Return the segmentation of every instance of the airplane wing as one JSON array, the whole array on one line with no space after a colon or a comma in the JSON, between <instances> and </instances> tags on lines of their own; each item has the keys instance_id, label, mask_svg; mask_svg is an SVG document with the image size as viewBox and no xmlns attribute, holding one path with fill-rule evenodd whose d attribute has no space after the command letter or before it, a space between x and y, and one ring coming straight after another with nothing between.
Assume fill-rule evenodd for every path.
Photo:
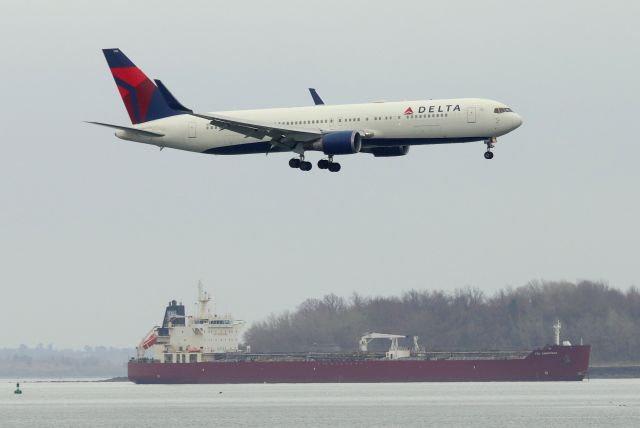
<instances>
[{"instance_id":1,"label":"airplane wing","mask_svg":"<svg viewBox=\"0 0 640 428\"><path fill-rule=\"evenodd\" d=\"M174 110L207 120L212 124L222 129L227 129L245 136L247 138L251 138L262 139L266 137L271 137L272 147L277 147L287 150L293 150L298 143L307 142L317 140L322 136L322 130L318 130L276 126L272 124L242 120L221 115L215 115L195 113L190 109L181 104L161 81L156 80L157 86L165 100Z\"/></svg>"},{"instance_id":2,"label":"airplane wing","mask_svg":"<svg viewBox=\"0 0 640 428\"><path fill-rule=\"evenodd\" d=\"M99 122L88 121L85 123L88 123L107 127L119 130L125 131L132 134L137 134L141 136L150 137L161 137L165 135L162 133L151 131L130 127L124 126L105 123Z\"/></svg>"},{"instance_id":3,"label":"airplane wing","mask_svg":"<svg viewBox=\"0 0 640 428\"><path fill-rule=\"evenodd\" d=\"M322 136L323 132L319 130L277 126L253 121L247 121L220 115L213 115L194 113L190 113L194 116L208 120L213 125L217 126L222 129L226 129L243 135L248 138L253 138L262 139L266 137L270 137L275 146L292 149L298 143L307 142L317 140Z\"/></svg>"}]
</instances>

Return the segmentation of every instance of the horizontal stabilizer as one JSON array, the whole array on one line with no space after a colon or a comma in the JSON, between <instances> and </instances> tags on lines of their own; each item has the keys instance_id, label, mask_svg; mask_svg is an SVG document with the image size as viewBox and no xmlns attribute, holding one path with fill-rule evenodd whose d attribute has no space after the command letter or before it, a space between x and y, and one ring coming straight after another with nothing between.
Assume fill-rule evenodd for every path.
<instances>
[{"instance_id":1,"label":"horizontal stabilizer","mask_svg":"<svg viewBox=\"0 0 640 428\"><path fill-rule=\"evenodd\" d=\"M129 133L147 137L160 137L164 136L164 134L156 132L141 129L130 127L110 124L98 122L87 121L86 123L88 123L107 127L119 130L128 132Z\"/></svg>"}]
</instances>

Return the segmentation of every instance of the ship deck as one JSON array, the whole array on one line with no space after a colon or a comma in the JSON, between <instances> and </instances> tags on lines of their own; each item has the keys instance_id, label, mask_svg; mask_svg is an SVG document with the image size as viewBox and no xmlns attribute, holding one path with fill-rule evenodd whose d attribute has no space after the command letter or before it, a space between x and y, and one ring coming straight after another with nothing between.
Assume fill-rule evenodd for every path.
<instances>
[{"instance_id":1,"label":"ship deck","mask_svg":"<svg viewBox=\"0 0 640 428\"><path fill-rule=\"evenodd\" d=\"M289 352L285 353L204 353L202 362L248 362L277 361L281 362L294 361L320 362L325 361L331 362L346 361L377 361L386 359L386 353L366 352L341 353L337 352L318 353L314 352ZM431 351L415 353L410 357L402 359L404 360L429 361L450 360L504 360L525 359L532 351ZM143 358L135 361L142 363L160 363L156 360Z\"/></svg>"}]
</instances>

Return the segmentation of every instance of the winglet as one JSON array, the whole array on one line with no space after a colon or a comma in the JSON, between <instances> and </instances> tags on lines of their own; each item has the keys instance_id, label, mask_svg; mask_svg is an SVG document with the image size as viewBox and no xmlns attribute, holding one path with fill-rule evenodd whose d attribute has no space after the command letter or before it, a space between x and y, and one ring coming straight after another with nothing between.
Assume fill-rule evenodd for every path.
<instances>
[{"instance_id":1,"label":"winglet","mask_svg":"<svg viewBox=\"0 0 640 428\"><path fill-rule=\"evenodd\" d=\"M318 94L315 88L309 88L309 91L312 97L315 104L316 105L322 105L326 104L324 102Z\"/></svg>"},{"instance_id":2,"label":"winglet","mask_svg":"<svg viewBox=\"0 0 640 428\"><path fill-rule=\"evenodd\" d=\"M171 116L181 114L181 112L172 109L159 93L158 89L142 70L137 67L120 49L114 48L109 49L103 49L103 53L107 62L120 94L129 115L132 124L138 124Z\"/></svg>"},{"instance_id":3,"label":"winglet","mask_svg":"<svg viewBox=\"0 0 640 428\"><path fill-rule=\"evenodd\" d=\"M154 83L155 82L161 94L170 108L174 109L174 110L186 113L192 113L193 111L189 109L184 106L175 98L164 84L158 79L154 79Z\"/></svg>"}]
</instances>

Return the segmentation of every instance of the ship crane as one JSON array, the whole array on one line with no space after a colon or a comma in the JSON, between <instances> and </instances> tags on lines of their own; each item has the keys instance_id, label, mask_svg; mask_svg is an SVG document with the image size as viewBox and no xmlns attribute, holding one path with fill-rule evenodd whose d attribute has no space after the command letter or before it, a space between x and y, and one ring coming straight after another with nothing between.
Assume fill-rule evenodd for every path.
<instances>
[{"instance_id":1,"label":"ship crane","mask_svg":"<svg viewBox=\"0 0 640 428\"><path fill-rule=\"evenodd\" d=\"M387 339L391 341L391 345L385 356L389 359L405 358L410 356L410 350L406 348L402 348L398 346L398 339L408 338L411 336L402 335L379 333L372 332L374 333L369 333L362 336L359 343L361 352L367 352L369 342L376 339ZM414 351L419 351L418 340L418 336L413 336Z\"/></svg>"}]
</instances>

